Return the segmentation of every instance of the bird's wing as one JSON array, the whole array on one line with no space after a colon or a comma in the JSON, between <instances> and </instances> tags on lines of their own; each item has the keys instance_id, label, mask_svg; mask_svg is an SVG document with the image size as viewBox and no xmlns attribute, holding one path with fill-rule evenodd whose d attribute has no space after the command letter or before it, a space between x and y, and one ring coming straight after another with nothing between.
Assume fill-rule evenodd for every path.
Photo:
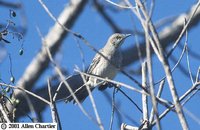
<instances>
[{"instance_id":1,"label":"bird's wing","mask_svg":"<svg viewBox=\"0 0 200 130\"><path fill-rule=\"evenodd\" d=\"M97 53L93 59L92 62L89 67L87 73L89 73L89 74L93 72L94 69L100 61L101 57L98 53ZM101 53L103 52L101 51L100 51Z\"/></svg>"}]
</instances>

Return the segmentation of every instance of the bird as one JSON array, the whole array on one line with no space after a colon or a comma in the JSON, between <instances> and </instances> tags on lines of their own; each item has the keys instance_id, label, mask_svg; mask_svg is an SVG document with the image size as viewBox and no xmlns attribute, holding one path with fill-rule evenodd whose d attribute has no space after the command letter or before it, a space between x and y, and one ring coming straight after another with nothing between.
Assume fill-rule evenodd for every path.
<instances>
[{"instance_id":1,"label":"bird","mask_svg":"<svg viewBox=\"0 0 200 130\"><path fill-rule=\"evenodd\" d=\"M121 50L120 48L126 38L130 36L132 34L126 34L116 33L112 35L111 35L103 48L98 51L100 52L96 54L91 63L88 69L87 73L89 74L98 76L104 78L113 79L117 74L117 73L121 66L122 62L122 57ZM92 88L96 87L97 83L98 85L101 81L94 77L89 77L87 84ZM102 83L99 89L102 90L103 90L106 88L105 83Z\"/></svg>"},{"instance_id":2,"label":"bird","mask_svg":"<svg viewBox=\"0 0 200 130\"><path fill-rule=\"evenodd\" d=\"M131 34L113 33L108 39L104 47L98 51L98 52L94 57L87 71L88 74L91 75L95 75L101 77L101 78L114 79L120 69L122 62L123 56L122 58L121 50L121 46L124 42L124 41L127 37L131 36ZM107 83L100 80L94 77L90 76L87 77L85 83L84 81L80 75L81 74L78 74L74 76L71 76L65 80L69 83L69 84L71 87L77 98L80 102L83 102L88 95L88 92L86 88L86 85L89 86L89 87L91 91L98 86L99 88L99 90L103 90L107 88ZM68 93L70 96L67 97L67 102L70 101L74 100L70 94L68 91ZM79 81L74 81L77 80Z\"/></svg>"}]
</instances>

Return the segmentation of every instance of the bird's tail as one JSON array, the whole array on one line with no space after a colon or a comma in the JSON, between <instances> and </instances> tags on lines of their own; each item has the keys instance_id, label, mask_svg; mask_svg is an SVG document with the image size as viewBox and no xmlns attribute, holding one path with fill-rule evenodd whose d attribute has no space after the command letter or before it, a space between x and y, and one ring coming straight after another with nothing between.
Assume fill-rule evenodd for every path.
<instances>
[{"instance_id":1,"label":"bird's tail","mask_svg":"<svg viewBox=\"0 0 200 130\"><path fill-rule=\"evenodd\" d=\"M66 81L76 97L79 101L79 102L83 102L89 94L84 81L81 75L79 74L75 74L77 75L68 76L70 77L66 78ZM76 102L73 97L72 95L65 84L64 83L63 81L60 85L62 86L60 87L65 87L66 89L66 102L70 102L72 101L73 103L77 103ZM91 88L90 86L90 88L91 92L94 88ZM63 91L63 88L62 89Z\"/></svg>"}]
</instances>

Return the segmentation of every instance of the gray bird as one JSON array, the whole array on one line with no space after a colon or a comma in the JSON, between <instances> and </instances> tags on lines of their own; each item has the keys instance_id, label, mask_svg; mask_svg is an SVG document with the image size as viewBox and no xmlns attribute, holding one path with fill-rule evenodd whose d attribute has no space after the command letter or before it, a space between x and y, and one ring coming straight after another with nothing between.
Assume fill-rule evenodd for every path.
<instances>
[{"instance_id":1,"label":"gray bird","mask_svg":"<svg viewBox=\"0 0 200 130\"><path fill-rule=\"evenodd\" d=\"M113 79L116 75L118 71L120 68L122 60L122 56L121 54L120 47L126 38L130 36L132 34L124 34L116 33L112 35L111 35L108 40L105 46L100 50L99 49L100 55L98 52L95 56L92 61L92 62L89 67L87 73L92 75L96 75L103 78ZM67 81L71 87L80 102L84 101L84 100L88 95L88 93L86 87L84 84L83 80L80 75L75 75L68 78L67 77ZM106 87L107 86L106 83L101 81L96 78L92 77L89 77L85 80L87 80L87 83L86 84L90 87L91 91L98 85L100 90L104 90ZM69 101L73 100L73 97L69 96L68 95L67 101ZM81 86L81 90L80 88Z\"/></svg>"},{"instance_id":2,"label":"gray bird","mask_svg":"<svg viewBox=\"0 0 200 130\"><path fill-rule=\"evenodd\" d=\"M101 53L99 54L97 53L93 59L93 60L88 69L87 73L90 74L99 76L103 78L113 79L116 75L121 66L122 60L122 55L120 49L120 47L124 41L124 39L131 35L132 34L124 34L116 33L112 35L111 35L108 40L105 46L99 51ZM93 77L90 77L88 80L88 85L93 88L94 86L95 88L97 84L101 81ZM107 87L101 87L98 89L104 89ZM106 83L102 84L100 84L104 86L105 84ZM102 54L103 56L100 55Z\"/></svg>"}]
</instances>

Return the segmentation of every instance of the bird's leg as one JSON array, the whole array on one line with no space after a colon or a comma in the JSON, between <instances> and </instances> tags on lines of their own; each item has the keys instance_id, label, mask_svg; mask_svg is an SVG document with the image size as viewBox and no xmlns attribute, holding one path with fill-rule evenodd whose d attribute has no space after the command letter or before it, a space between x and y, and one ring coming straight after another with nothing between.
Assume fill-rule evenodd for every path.
<instances>
[{"instance_id":1,"label":"bird's leg","mask_svg":"<svg viewBox=\"0 0 200 130\"><path fill-rule=\"evenodd\" d=\"M107 80L103 81L102 81L100 85L99 83L99 88L98 89L102 91L106 89L108 86L109 88L114 86L115 84L112 83L107 81ZM104 78L107 79L109 78Z\"/></svg>"}]
</instances>

